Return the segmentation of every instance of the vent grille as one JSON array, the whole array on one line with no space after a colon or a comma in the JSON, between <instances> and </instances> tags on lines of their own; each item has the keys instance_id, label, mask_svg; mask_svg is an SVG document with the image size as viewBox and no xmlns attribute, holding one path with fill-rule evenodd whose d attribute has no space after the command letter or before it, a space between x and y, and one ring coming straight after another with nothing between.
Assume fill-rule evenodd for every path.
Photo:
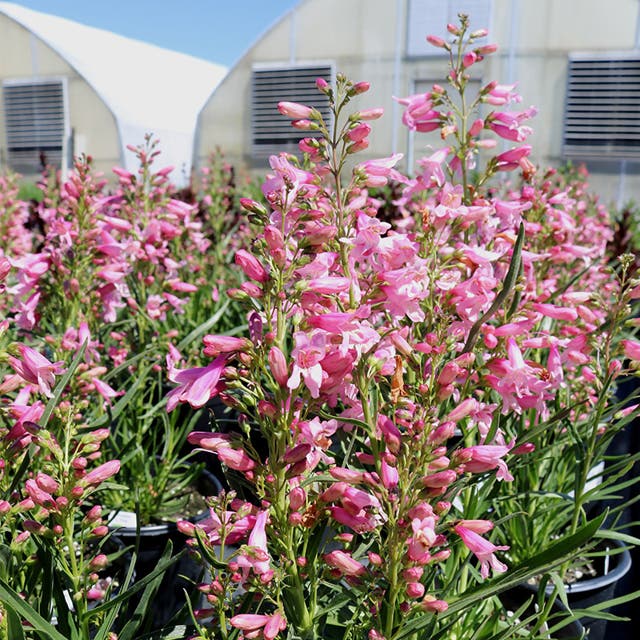
<instances>
[{"instance_id":1,"label":"vent grille","mask_svg":"<svg viewBox=\"0 0 640 640\"><path fill-rule=\"evenodd\" d=\"M316 89L316 78L322 78L331 84L333 80L333 68L329 65L315 66L315 65L290 67L254 69L252 75L251 117L252 121L252 154L255 159L262 159L281 152L299 153L298 144L300 139L318 134L313 132L296 130L291 125L291 119L281 115L276 107L280 101L288 101L300 103L316 108L328 124L332 125L330 112L327 98Z\"/></svg>"},{"instance_id":2,"label":"vent grille","mask_svg":"<svg viewBox=\"0 0 640 640\"><path fill-rule=\"evenodd\" d=\"M16 171L26 174L40 173L44 163L58 167L62 165L65 129L64 87L62 81L48 81L29 84L25 83L5 84L3 88L6 134L9 165Z\"/></svg>"},{"instance_id":3,"label":"vent grille","mask_svg":"<svg viewBox=\"0 0 640 640\"><path fill-rule=\"evenodd\" d=\"M619 58L605 59L569 59L568 81L565 110L563 138L563 151L566 156L599 159L640 159L640 59Z\"/></svg>"}]
</instances>

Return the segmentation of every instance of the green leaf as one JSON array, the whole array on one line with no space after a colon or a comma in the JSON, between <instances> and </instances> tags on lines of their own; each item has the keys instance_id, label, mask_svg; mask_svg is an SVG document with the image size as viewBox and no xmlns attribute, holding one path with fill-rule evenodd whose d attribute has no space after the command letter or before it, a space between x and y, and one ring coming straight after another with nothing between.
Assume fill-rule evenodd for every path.
<instances>
[{"instance_id":1,"label":"green leaf","mask_svg":"<svg viewBox=\"0 0 640 640\"><path fill-rule=\"evenodd\" d=\"M640 545L640 538L631 535L616 531L608 529L603 529L596 532L595 537L598 538L610 539L619 540L623 542L627 543L631 545Z\"/></svg>"},{"instance_id":2,"label":"green leaf","mask_svg":"<svg viewBox=\"0 0 640 640\"><path fill-rule=\"evenodd\" d=\"M51 623L47 621L12 589L6 582L0 579L0 599L7 609L11 610L18 616L28 621L41 638L45 638L51 640L69 640L61 635ZM13 640L14 636L10 636ZM18 634L17 638L21 637Z\"/></svg>"},{"instance_id":3,"label":"green leaf","mask_svg":"<svg viewBox=\"0 0 640 640\"><path fill-rule=\"evenodd\" d=\"M128 600L131 596L145 588L147 585L165 572L167 568L177 561L188 552L188 549L184 549L174 556L168 559L161 560L153 571L143 578L133 584L130 588L105 602L104 602L92 609L90 613L92 616L102 612L107 611L116 604Z\"/></svg>"},{"instance_id":4,"label":"green leaf","mask_svg":"<svg viewBox=\"0 0 640 640\"><path fill-rule=\"evenodd\" d=\"M141 636L138 636L136 640L182 640L196 633L196 629L182 625L177 625L168 628L164 628Z\"/></svg>"},{"instance_id":5,"label":"green leaf","mask_svg":"<svg viewBox=\"0 0 640 640\"><path fill-rule=\"evenodd\" d=\"M56 386L55 386L52 397L48 401L42 416L39 421L39 423L44 429L55 407L59 404L60 398L64 390L84 356L86 350L87 342L86 340L78 351L69 367Z\"/></svg>"},{"instance_id":6,"label":"green leaf","mask_svg":"<svg viewBox=\"0 0 640 640\"><path fill-rule=\"evenodd\" d=\"M165 574L160 574L147 585L133 614L128 622L118 634L118 640L135 640L135 633L140 625L140 621L144 620L148 608L151 600L159 588ZM171 557L172 548L172 544L169 540L160 560L161 561L166 560Z\"/></svg>"},{"instance_id":7,"label":"green leaf","mask_svg":"<svg viewBox=\"0 0 640 640\"><path fill-rule=\"evenodd\" d=\"M23 624L21 618L11 609L7 609L7 638L14 640L25 640Z\"/></svg>"},{"instance_id":8,"label":"green leaf","mask_svg":"<svg viewBox=\"0 0 640 640\"><path fill-rule=\"evenodd\" d=\"M190 332L186 337L181 340L177 347L180 352L193 341L218 323L220 319L226 311L230 303L230 300L226 300L224 304L220 308L213 316Z\"/></svg>"}]
</instances>

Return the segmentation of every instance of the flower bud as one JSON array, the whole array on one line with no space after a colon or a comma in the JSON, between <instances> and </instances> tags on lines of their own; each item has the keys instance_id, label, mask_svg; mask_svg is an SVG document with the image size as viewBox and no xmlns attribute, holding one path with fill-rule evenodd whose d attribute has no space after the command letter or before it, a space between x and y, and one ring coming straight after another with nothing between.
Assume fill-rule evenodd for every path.
<instances>
[{"instance_id":1,"label":"flower bud","mask_svg":"<svg viewBox=\"0 0 640 640\"><path fill-rule=\"evenodd\" d=\"M438 36L434 35L428 35L426 38L427 42L428 42L432 45L439 48L447 48L447 44L444 39Z\"/></svg>"},{"instance_id":2,"label":"flower bud","mask_svg":"<svg viewBox=\"0 0 640 640\"><path fill-rule=\"evenodd\" d=\"M289 378L289 374L286 359L282 351L275 345L270 348L268 355L268 359L271 370L275 380L282 387L286 387Z\"/></svg>"},{"instance_id":3,"label":"flower bud","mask_svg":"<svg viewBox=\"0 0 640 640\"><path fill-rule=\"evenodd\" d=\"M249 198L241 198L240 201L241 206L250 213L254 213L262 216L266 216L267 212L263 205Z\"/></svg>"},{"instance_id":4,"label":"flower bud","mask_svg":"<svg viewBox=\"0 0 640 640\"><path fill-rule=\"evenodd\" d=\"M352 95L358 95L367 92L370 88L370 83L365 81L361 81L354 84L354 85L351 91Z\"/></svg>"},{"instance_id":5,"label":"flower bud","mask_svg":"<svg viewBox=\"0 0 640 640\"><path fill-rule=\"evenodd\" d=\"M106 568L109 564L107 556L104 554L97 554L91 561L89 565L92 569L96 570L100 570Z\"/></svg>"},{"instance_id":6,"label":"flower bud","mask_svg":"<svg viewBox=\"0 0 640 640\"><path fill-rule=\"evenodd\" d=\"M419 598L423 596L425 591L424 585L418 582L411 582L407 584L406 589L407 596L410 598Z\"/></svg>"},{"instance_id":7,"label":"flower bud","mask_svg":"<svg viewBox=\"0 0 640 640\"><path fill-rule=\"evenodd\" d=\"M296 119L306 119L312 117L313 109L310 107L298 103L285 101L278 103L278 110L284 116Z\"/></svg>"},{"instance_id":8,"label":"flower bud","mask_svg":"<svg viewBox=\"0 0 640 640\"><path fill-rule=\"evenodd\" d=\"M380 107L376 108L372 108L364 110L358 112L351 117L356 120L367 121L376 120L380 118L384 113L384 109Z\"/></svg>"},{"instance_id":9,"label":"flower bud","mask_svg":"<svg viewBox=\"0 0 640 640\"><path fill-rule=\"evenodd\" d=\"M249 278L262 283L266 282L268 278L268 273L258 259L246 250L241 249L236 252L234 261L244 272Z\"/></svg>"}]
</instances>

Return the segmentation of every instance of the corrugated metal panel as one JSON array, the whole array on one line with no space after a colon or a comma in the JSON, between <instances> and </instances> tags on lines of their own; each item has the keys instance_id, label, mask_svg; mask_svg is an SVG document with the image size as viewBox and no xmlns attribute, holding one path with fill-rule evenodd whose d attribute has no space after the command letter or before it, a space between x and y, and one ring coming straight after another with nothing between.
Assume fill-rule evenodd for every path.
<instances>
[{"instance_id":1,"label":"corrugated metal panel","mask_svg":"<svg viewBox=\"0 0 640 640\"><path fill-rule=\"evenodd\" d=\"M621 57L608 58L571 58L569 62L563 133L563 153L569 157L600 159L640 159L640 59Z\"/></svg>"},{"instance_id":2,"label":"corrugated metal panel","mask_svg":"<svg viewBox=\"0 0 640 640\"><path fill-rule=\"evenodd\" d=\"M288 101L300 103L316 108L320 112L327 123L331 124L331 115L327 98L316 89L316 78L322 78L331 84L333 80L333 68L329 65L309 65L286 67L253 69L252 78L251 110L252 120L252 155L257 158L262 158L285 151L294 153L298 151L297 145L300 139L313 136L315 132L295 130L291 125L291 119L281 115L276 107L280 101Z\"/></svg>"},{"instance_id":3,"label":"corrugated metal panel","mask_svg":"<svg viewBox=\"0 0 640 640\"><path fill-rule=\"evenodd\" d=\"M459 25L458 13L463 13L469 16L471 30L490 28L491 8L491 0L409 0L407 19L407 34L406 51L408 57L420 57L441 54L442 50L434 47L426 41L426 35L435 35L450 41L454 38L445 28L448 23ZM486 43L487 38L476 40L478 44Z\"/></svg>"},{"instance_id":4,"label":"corrugated metal panel","mask_svg":"<svg viewBox=\"0 0 640 640\"><path fill-rule=\"evenodd\" d=\"M48 82L4 84L3 89L5 121L9 165L16 171L27 174L38 173L42 168L43 162L59 167L62 163L65 129L64 87L62 81L46 81Z\"/></svg>"}]
</instances>

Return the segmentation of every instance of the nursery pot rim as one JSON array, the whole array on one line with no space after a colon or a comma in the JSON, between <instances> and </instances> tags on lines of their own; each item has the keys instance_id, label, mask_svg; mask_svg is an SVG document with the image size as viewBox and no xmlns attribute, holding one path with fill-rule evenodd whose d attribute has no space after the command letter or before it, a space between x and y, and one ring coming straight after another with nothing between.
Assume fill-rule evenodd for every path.
<instances>
[{"instance_id":1,"label":"nursery pot rim","mask_svg":"<svg viewBox=\"0 0 640 640\"><path fill-rule=\"evenodd\" d=\"M158 523L140 525L139 529L140 535L146 537L165 536L177 531L177 522L170 521ZM125 537L135 537L138 531L138 527L125 525L121 526L109 524L109 528L113 535ZM216 475L204 468L201 477L206 477L211 483L215 490L215 495L219 495L223 490L222 484ZM197 522L207 517L208 511L206 510L187 519L192 522ZM134 518L136 518L135 512L125 511L119 511L115 513L125 514Z\"/></svg>"},{"instance_id":2,"label":"nursery pot rim","mask_svg":"<svg viewBox=\"0 0 640 640\"><path fill-rule=\"evenodd\" d=\"M632 562L630 551L625 546L622 541L615 539L603 539L604 544L610 543L612 547L624 548L621 552L611 556L613 560L613 568L608 573L591 578L585 578L569 584L565 584L565 590L567 594L576 594L599 590L607 587L619 580L630 570ZM521 585L530 591L538 591L538 586L525 582ZM548 584L545 589L546 594L551 594L555 588L553 584Z\"/></svg>"},{"instance_id":3,"label":"nursery pot rim","mask_svg":"<svg viewBox=\"0 0 640 640\"><path fill-rule=\"evenodd\" d=\"M625 546L622 541L616 539L606 540L605 538L605 543L611 543L612 547L624 548L621 552L611 556L615 565L608 573L591 578L585 579L566 585L566 593L583 593L589 591L601 589L610 585L622 578L631 568L632 561L630 551ZM548 585L547 590L551 587L553 590L553 586Z\"/></svg>"}]
</instances>

